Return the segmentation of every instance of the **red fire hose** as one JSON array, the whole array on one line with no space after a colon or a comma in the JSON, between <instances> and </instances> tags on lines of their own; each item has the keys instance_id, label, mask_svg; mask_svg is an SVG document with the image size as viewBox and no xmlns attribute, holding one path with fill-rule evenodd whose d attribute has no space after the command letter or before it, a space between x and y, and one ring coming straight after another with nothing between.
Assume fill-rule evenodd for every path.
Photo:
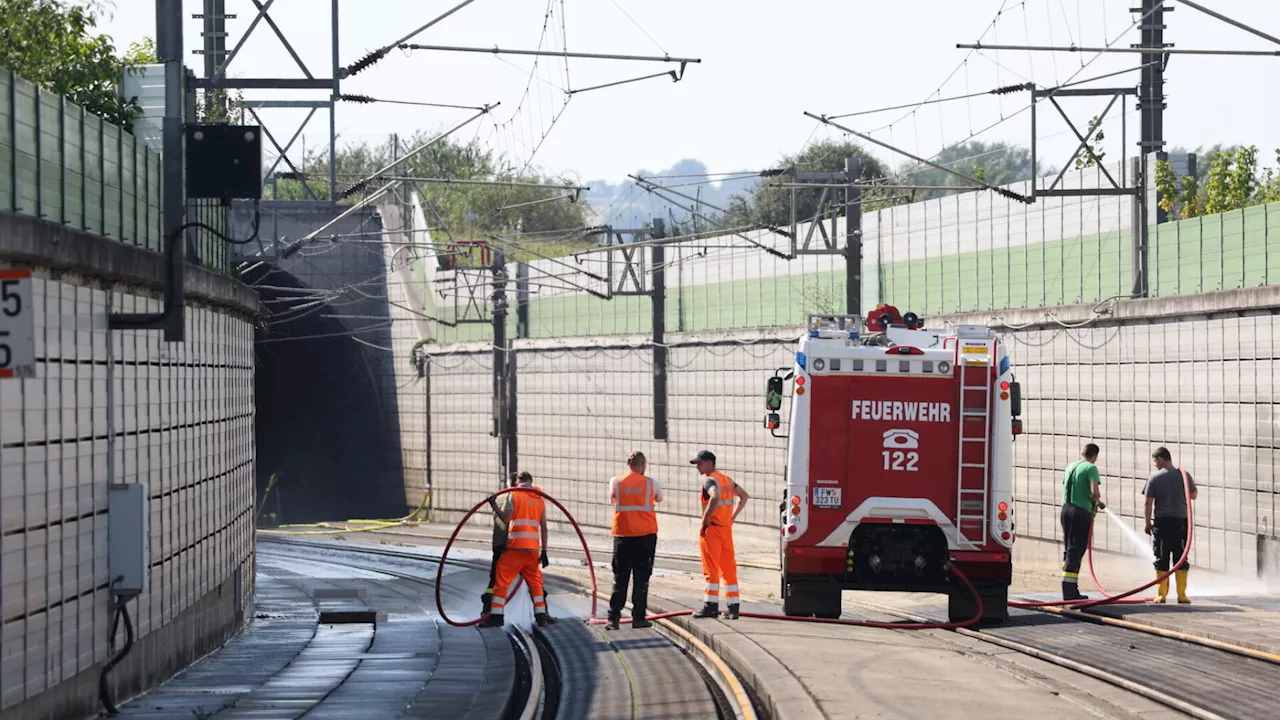
<instances>
[{"instance_id":1,"label":"red fire hose","mask_svg":"<svg viewBox=\"0 0 1280 720\"><path fill-rule=\"evenodd\" d=\"M1104 597L1095 599L1031 602L1009 602L1008 606L1022 608L1065 607L1080 610L1107 604L1142 604L1154 598L1131 598L1131 596L1165 581L1177 571L1188 558L1194 535L1194 516L1189 477L1184 469L1182 473L1187 511L1187 540L1181 558L1168 570L1154 580L1131 590L1115 595L1108 593L1098 580L1093 563L1093 537L1092 528L1087 552L1089 569L1092 580Z\"/></svg>"},{"instance_id":2,"label":"red fire hose","mask_svg":"<svg viewBox=\"0 0 1280 720\"><path fill-rule=\"evenodd\" d=\"M448 624L457 627L465 627L478 624L486 618L487 614L473 620L460 621L450 618L444 610L442 599L443 575L449 552L458 534L469 519L493 498L515 491L532 492L548 500L562 512L573 527L582 545L590 575L592 608L589 623L602 624L608 621L596 617L598 585L588 544L577 522L564 506L544 491L534 488L507 488L491 494L471 508L457 524L449 538L438 562L435 586L435 597L438 612ZM741 617L777 620L809 622L889 629L953 629L970 626L980 621L983 613L983 604L981 596L974 585L958 567L951 565L950 570L966 587L976 601L976 611L974 617L962 622L902 623L852 620L837 618L807 618L765 613L741 612ZM692 614L692 609L645 616L649 621Z\"/></svg>"},{"instance_id":3,"label":"red fire hose","mask_svg":"<svg viewBox=\"0 0 1280 720\"><path fill-rule=\"evenodd\" d=\"M443 551L437 567L437 574L435 586L435 596L437 609L443 619L452 626L461 627L475 625L483 621L489 614L484 614L478 619L467 621L456 621L448 617L444 609L442 601L443 574L449 551L461 529L472 516L493 498L515 491L529 492L539 495L552 503L568 518L579 538L586 557L586 563L590 573L592 592L591 596L592 608L592 617L597 613L596 598L597 582L588 544L580 528L572 516L563 505L550 495L536 488L507 488L491 494L468 511L456 526ZM513 587L517 589L521 583L517 582Z\"/></svg>"}]
</instances>

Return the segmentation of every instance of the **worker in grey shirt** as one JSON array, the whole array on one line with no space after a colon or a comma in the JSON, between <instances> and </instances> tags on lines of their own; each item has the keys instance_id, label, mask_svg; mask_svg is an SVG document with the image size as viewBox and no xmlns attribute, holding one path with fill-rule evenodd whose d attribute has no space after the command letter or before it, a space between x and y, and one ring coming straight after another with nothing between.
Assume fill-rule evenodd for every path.
<instances>
[{"instance_id":1,"label":"worker in grey shirt","mask_svg":"<svg viewBox=\"0 0 1280 720\"><path fill-rule=\"evenodd\" d=\"M1174 467L1169 449L1160 446L1152 454L1152 462L1156 470L1147 481L1143 493L1145 497L1144 513L1145 519L1145 532L1153 537L1153 548L1156 559L1154 565L1158 575L1167 575L1171 565L1183 557L1189 536L1189 516L1186 497L1188 485L1192 502L1198 497L1198 491L1190 472ZM1180 604L1190 603L1186 590L1189 563L1185 561L1176 568L1177 597ZM1165 603L1169 584L1166 576L1159 584L1157 602Z\"/></svg>"}]
</instances>

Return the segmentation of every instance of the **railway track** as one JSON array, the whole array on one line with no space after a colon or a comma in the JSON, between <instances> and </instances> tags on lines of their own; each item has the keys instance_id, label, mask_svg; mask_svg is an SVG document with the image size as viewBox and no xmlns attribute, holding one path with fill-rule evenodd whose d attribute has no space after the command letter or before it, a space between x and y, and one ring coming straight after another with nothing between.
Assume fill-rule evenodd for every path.
<instances>
[{"instance_id":1,"label":"railway track","mask_svg":"<svg viewBox=\"0 0 1280 720\"><path fill-rule=\"evenodd\" d=\"M1053 612L1011 609L1009 620L1003 625L950 631L1054 664L1118 687L1200 720L1253 720L1274 717L1280 709L1280 664L1229 648L1215 647L1192 637L1175 637L1131 624L1111 625ZM856 604L870 613L916 622L935 620L946 613L942 608L914 612L860 600Z\"/></svg>"},{"instance_id":2,"label":"railway track","mask_svg":"<svg viewBox=\"0 0 1280 720\"><path fill-rule=\"evenodd\" d=\"M1123 622L1110 623L1089 614L1014 610L1008 623L1001 626L954 631L961 635L1071 670L1145 698L1184 715L1205 720L1249 720L1273 716L1280 703L1280 664L1245 648L1217 647L1220 643ZM700 633L697 638L673 623L664 621L662 632L672 641L682 645L690 658L701 661L700 675L715 697L719 717L745 716L743 709L770 711L771 700L763 695L760 682L749 684L755 693L748 693L730 670L710 672L727 657L739 674L752 675L767 665L771 674L764 682L772 688L792 688L782 693L803 705L807 699L806 680L793 672L769 644L753 637L749 624L736 625L730 655L721 657L727 647ZM908 622L929 622L943 619L945 608L903 609L860 600L854 604L860 620L877 615ZM434 558L422 554L370 547L362 552L389 558L408 558L417 563L434 563ZM694 560L680 555L665 557L664 568L696 570ZM551 643L550 656L562 665L572 643L582 641L561 638L559 650ZM625 636L579 626L582 633L595 633L599 642L609 643ZM825 715L815 703L806 711L786 713L794 717ZM459 561L455 563L487 571L487 561ZM717 680L727 676L734 679L737 689ZM582 594L580 585L567 584L560 587ZM635 670L614 665L613 670L625 675ZM561 548L560 555L583 556ZM349 549L346 543L324 543ZM691 640L700 642L706 650L695 647Z\"/></svg>"},{"instance_id":3,"label":"railway track","mask_svg":"<svg viewBox=\"0 0 1280 720\"><path fill-rule=\"evenodd\" d=\"M624 630L613 634L581 622L565 621L527 633L519 629L510 636L519 679L512 686L508 717L522 720L572 718L718 717L724 720L755 720L755 708L727 664L710 648L672 624L659 621L652 630ZM327 563L362 569L433 587L437 559L421 554L336 543L260 537L260 552L269 555L320 557ZM468 593L446 576L442 592L478 607L478 593ZM449 565L487 574L488 562L451 559ZM574 586L568 588L578 606L584 602ZM565 601L549 594L549 601Z\"/></svg>"}]
</instances>

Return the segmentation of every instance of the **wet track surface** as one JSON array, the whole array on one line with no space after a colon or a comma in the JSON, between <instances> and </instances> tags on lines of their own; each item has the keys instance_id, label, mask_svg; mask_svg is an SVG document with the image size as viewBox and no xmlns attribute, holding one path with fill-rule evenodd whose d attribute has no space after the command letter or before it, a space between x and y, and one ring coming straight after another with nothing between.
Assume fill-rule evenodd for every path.
<instances>
[{"instance_id":1,"label":"wet track surface","mask_svg":"<svg viewBox=\"0 0 1280 720\"><path fill-rule=\"evenodd\" d=\"M524 657L507 631L450 626L436 613L433 588L436 566L427 559L374 555L357 550L264 543L259 544L255 612L249 627L221 649L154 690L121 706L121 717L154 718L468 718L485 719L514 717L525 705L537 705L537 693L530 698ZM605 631L568 618L588 615L591 605L579 595L548 592L551 612L567 619L540 632L557 686L558 718L717 718L717 697L695 663L655 629ZM445 610L454 618L475 617L487 573L471 567L451 567L444 577ZM378 622L321 623L333 611L378 613Z\"/></svg>"}]
</instances>

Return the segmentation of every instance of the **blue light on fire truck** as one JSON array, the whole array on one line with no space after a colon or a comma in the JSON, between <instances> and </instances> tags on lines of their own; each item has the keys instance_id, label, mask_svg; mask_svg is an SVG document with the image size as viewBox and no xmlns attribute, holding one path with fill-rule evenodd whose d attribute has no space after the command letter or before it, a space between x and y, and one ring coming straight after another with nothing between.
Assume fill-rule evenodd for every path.
<instances>
[{"instance_id":1,"label":"blue light on fire truck","mask_svg":"<svg viewBox=\"0 0 1280 720\"><path fill-rule=\"evenodd\" d=\"M1008 371L1011 362L1009 357L1007 355L1001 359L999 367L999 371L998 375L1004 375Z\"/></svg>"},{"instance_id":2,"label":"blue light on fire truck","mask_svg":"<svg viewBox=\"0 0 1280 720\"><path fill-rule=\"evenodd\" d=\"M796 352L796 362L798 366L802 369L806 369L806 363L807 359L804 352Z\"/></svg>"}]
</instances>

